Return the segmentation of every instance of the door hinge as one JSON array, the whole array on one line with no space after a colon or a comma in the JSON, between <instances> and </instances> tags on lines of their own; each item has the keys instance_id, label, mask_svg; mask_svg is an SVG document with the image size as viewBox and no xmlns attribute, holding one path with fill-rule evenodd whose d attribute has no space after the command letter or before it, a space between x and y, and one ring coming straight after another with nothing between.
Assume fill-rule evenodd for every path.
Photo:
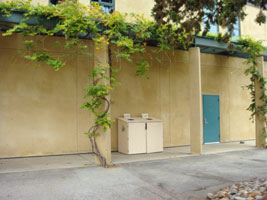
<instances>
[{"instance_id":1,"label":"door hinge","mask_svg":"<svg viewBox=\"0 0 267 200\"><path fill-rule=\"evenodd\" d=\"M145 123L145 130L147 130L147 123Z\"/></svg>"}]
</instances>

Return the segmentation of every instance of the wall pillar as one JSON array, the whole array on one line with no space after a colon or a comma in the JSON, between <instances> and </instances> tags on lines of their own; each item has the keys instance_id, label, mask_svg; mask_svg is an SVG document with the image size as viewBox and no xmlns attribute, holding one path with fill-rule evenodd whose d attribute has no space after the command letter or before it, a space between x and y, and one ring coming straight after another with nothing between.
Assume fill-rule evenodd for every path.
<instances>
[{"instance_id":1,"label":"wall pillar","mask_svg":"<svg viewBox=\"0 0 267 200\"><path fill-rule=\"evenodd\" d=\"M190 84L190 140L191 154L195 155L199 155L202 153L203 133L203 123L202 98L201 77L201 68L200 53L200 49L199 47L189 48L189 62Z\"/></svg>"},{"instance_id":2,"label":"wall pillar","mask_svg":"<svg viewBox=\"0 0 267 200\"><path fill-rule=\"evenodd\" d=\"M259 147L264 147L266 144L265 140L262 137L263 130L265 127L265 121L264 116L258 116L256 113L255 118L256 137L256 146ZM260 99L264 92L259 81L256 80L255 83L255 108L256 108L263 105L265 103ZM262 56L257 59L258 63L257 68L260 74L264 76L264 60L263 56Z\"/></svg>"},{"instance_id":3,"label":"wall pillar","mask_svg":"<svg viewBox=\"0 0 267 200\"><path fill-rule=\"evenodd\" d=\"M99 131L100 135L98 136L96 136L96 141L100 151L103 157L105 157L107 164L110 164L111 162L111 131L109 128L105 133L102 129L100 130ZM102 44L97 44L97 50L95 46L94 51L94 55L93 53L94 59L94 67L96 67L100 65L106 65L109 63L109 59L108 46L104 41ZM101 80L104 84L108 84L107 80ZM106 108L107 104L108 103L104 103L103 108L104 109ZM97 157L96 158L96 163L100 164L100 163ZM109 76L110 76L109 71L108 71L106 75Z\"/></svg>"}]
</instances>

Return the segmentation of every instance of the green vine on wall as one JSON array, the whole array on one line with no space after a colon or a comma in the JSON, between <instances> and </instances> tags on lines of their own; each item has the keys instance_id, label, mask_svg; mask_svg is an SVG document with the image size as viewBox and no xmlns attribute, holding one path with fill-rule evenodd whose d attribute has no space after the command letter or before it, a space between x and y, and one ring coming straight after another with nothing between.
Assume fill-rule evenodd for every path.
<instances>
[{"instance_id":1,"label":"green vine on wall","mask_svg":"<svg viewBox=\"0 0 267 200\"><path fill-rule=\"evenodd\" d=\"M244 37L246 38L239 38L238 41L241 45L237 47L240 48L242 52L246 53L250 56L249 57L244 63L248 66L245 71L245 75L250 76L250 84L245 87L249 90L251 97L251 103L248 108L249 111L251 111L251 119L253 120L256 115L260 118L259 119L264 121L265 127L266 128L263 128L262 138L264 141L267 137L267 120L266 116L267 112L267 83L265 77L264 79L264 74L260 73L257 66L259 65L258 60L259 57L263 56L265 50L267 50L266 46L265 48L260 41L256 41L249 37ZM255 82L259 82L260 84L260 88L263 90L262 95L260 98L262 102L262 106L257 106L256 104L255 93L256 95L255 86Z\"/></svg>"},{"instance_id":2,"label":"green vine on wall","mask_svg":"<svg viewBox=\"0 0 267 200\"><path fill-rule=\"evenodd\" d=\"M107 166L106 159L102 156L101 152L98 147L95 137L99 135L99 129L103 128L103 131L106 132L110 128L113 121L109 119L109 112L111 103L109 98L110 92L114 86L119 85L119 83L115 81L115 75L114 77L113 72L117 72L119 70L110 67L109 65L103 65L99 64L97 68L96 66L89 77L93 78L92 79L93 83L85 89L87 94L83 97L91 99L89 101L85 102L81 108L86 108L90 110L95 116L94 124L89 128L88 132L85 133L89 138L92 145L92 150L97 156L102 166ZM108 75L110 72L113 74L109 76ZM106 108L103 108L103 104L104 106Z\"/></svg>"}]
</instances>

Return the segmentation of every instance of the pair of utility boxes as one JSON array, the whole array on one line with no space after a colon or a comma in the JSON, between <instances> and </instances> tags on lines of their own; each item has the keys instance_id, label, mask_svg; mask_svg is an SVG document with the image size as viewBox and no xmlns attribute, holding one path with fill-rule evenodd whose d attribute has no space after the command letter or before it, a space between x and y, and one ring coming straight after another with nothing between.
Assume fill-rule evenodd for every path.
<instances>
[{"instance_id":1,"label":"pair of utility boxes","mask_svg":"<svg viewBox=\"0 0 267 200\"><path fill-rule=\"evenodd\" d=\"M130 118L118 118L118 151L125 154L137 154L144 153L163 152L163 125L162 121L154 118L134 118L128 117Z\"/></svg>"}]
</instances>

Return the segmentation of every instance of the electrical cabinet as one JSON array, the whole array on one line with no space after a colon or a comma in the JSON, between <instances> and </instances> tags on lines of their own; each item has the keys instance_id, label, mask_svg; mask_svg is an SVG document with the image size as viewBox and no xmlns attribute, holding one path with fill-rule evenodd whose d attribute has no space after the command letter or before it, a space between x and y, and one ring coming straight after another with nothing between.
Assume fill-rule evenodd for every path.
<instances>
[{"instance_id":1,"label":"electrical cabinet","mask_svg":"<svg viewBox=\"0 0 267 200\"><path fill-rule=\"evenodd\" d=\"M145 121L146 125L146 141L147 139L146 146L147 144L146 151L147 153L160 152L164 151L163 150L163 125L162 121L154 118L147 118L142 120Z\"/></svg>"},{"instance_id":2,"label":"electrical cabinet","mask_svg":"<svg viewBox=\"0 0 267 200\"><path fill-rule=\"evenodd\" d=\"M163 125L162 121L154 118L118 118L118 151L122 153L129 154L150 153L155 152L159 152L163 151Z\"/></svg>"},{"instance_id":3,"label":"electrical cabinet","mask_svg":"<svg viewBox=\"0 0 267 200\"><path fill-rule=\"evenodd\" d=\"M118 151L122 153L129 154L133 154L146 153L146 136L145 123L142 121L138 119L130 118L119 118L118 121Z\"/></svg>"}]
</instances>

